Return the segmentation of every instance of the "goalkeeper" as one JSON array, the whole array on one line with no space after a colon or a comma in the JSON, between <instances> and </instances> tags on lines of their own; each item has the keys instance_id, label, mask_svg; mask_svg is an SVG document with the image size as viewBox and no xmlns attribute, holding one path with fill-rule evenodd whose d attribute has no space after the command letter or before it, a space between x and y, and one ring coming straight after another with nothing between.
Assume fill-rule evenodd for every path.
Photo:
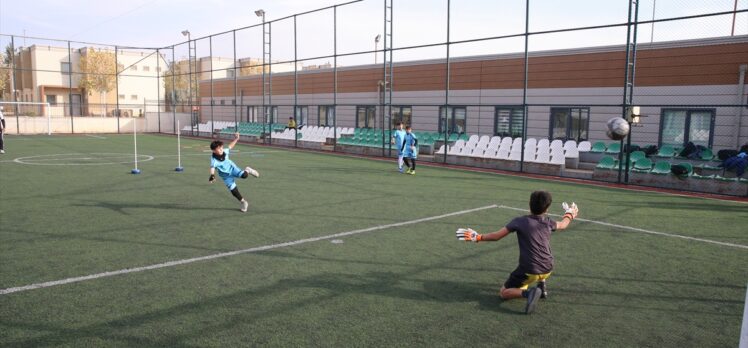
<instances>
[{"instance_id":1,"label":"goalkeeper","mask_svg":"<svg viewBox=\"0 0 748 348\"><path fill-rule=\"evenodd\" d=\"M531 194L530 201L530 208L531 214L515 218L499 231L482 235L471 229L458 229L456 234L459 240L478 242L500 240L512 232L516 232L519 246L519 264L500 289L499 295L505 300L516 298L527 298L525 310L526 314L532 313L537 305L538 299L547 297L546 281L552 273L554 261L550 246L551 233L565 229L578 214L578 210L574 202L570 207L565 201L562 205L565 211L561 221L556 222L546 215L552 201L550 193L543 191L536 191ZM537 286L528 289L529 286L537 283Z\"/></svg>"},{"instance_id":2,"label":"goalkeeper","mask_svg":"<svg viewBox=\"0 0 748 348\"><path fill-rule=\"evenodd\" d=\"M239 133L236 133L234 140L225 147L222 141L218 140L213 141L210 145L212 151L209 182L211 183L215 182L215 178L216 170L231 194L240 201L240 211L246 212L249 205L248 201L244 199L240 193L236 184L234 178L241 178L245 179L250 175L255 177L259 177L259 173L254 169L248 166L243 170L238 167L229 157L230 150L235 146L239 139Z\"/></svg>"}]
</instances>

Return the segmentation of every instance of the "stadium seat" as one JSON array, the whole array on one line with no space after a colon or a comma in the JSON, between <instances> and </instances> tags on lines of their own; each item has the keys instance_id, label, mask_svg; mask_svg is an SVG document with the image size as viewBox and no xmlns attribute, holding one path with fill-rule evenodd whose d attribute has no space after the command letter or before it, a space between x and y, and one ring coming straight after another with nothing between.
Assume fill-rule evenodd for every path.
<instances>
[{"instance_id":1,"label":"stadium seat","mask_svg":"<svg viewBox=\"0 0 748 348\"><path fill-rule=\"evenodd\" d=\"M550 154L549 152L539 152L536 157L534 161L538 163L548 163L551 161Z\"/></svg>"},{"instance_id":2,"label":"stadium seat","mask_svg":"<svg viewBox=\"0 0 748 348\"><path fill-rule=\"evenodd\" d=\"M620 142L614 142L609 145L605 151L605 153L610 154L618 154L621 150L621 146Z\"/></svg>"},{"instance_id":3,"label":"stadium seat","mask_svg":"<svg viewBox=\"0 0 748 348\"><path fill-rule=\"evenodd\" d=\"M510 154L508 149L501 149L501 148L497 151L495 159L496 158L504 160L509 159Z\"/></svg>"},{"instance_id":4,"label":"stadium seat","mask_svg":"<svg viewBox=\"0 0 748 348\"><path fill-rule=\"evenodd\" d=\"M572 148L576 150L578 149L577 144L575 140L567 140L564 144L563 148L567 151ZM587 143L589 143L588 141Z\"/></svg>"},{"instance_id":5,"label":"stadium seat","mask_svg":"<svg viewBox=\"0 0 748 348\"><path fill-rule=\"evenodd\" d=\"M714 159L714 155L711 149L709 148L707 148L700 152L700 160L709 161L713 159Z\"/></svg>"},{"instance_id":6,"label":"stadium seat","mask_svg":"<svg viewBox=\"0 0 748 348\"><path fill-rule=\"evenodd\" d=\"M662 175L666 175L671 173L671 169L670 171L671 166L670 162L666 161L658 161L655 165L651 172L653 174Z\"/></svg>"},{"instance_id":7,"label":"stadium seat","mask_svg":"<svg viewBox=\"0 0 748 348\"><path fill-rule=\"evenodd\" d=\"M565 157L562 153L562 155L552 155L551 158L550 162L551 164L555 164L562 165L566 163Z\"/></svg>"},{"instance_id":8,"label":"stadium seat","mask_svg":"<svg viewBox=\"0 0 748 348\"><path fill-rule=\"evenodd\" d=\"M554 148L558 148L560 149L564 148L564 144L562 140L556 139L551 142L549 147L552 149Z\"/></svg>"},{"instance_id":9,"label":"stadium seat","mask_svg":"<svg viewBox=\"0 0 748 348\"><path fill-rule=\"evenodd\" d=\"M637 161L646 157L646 154L642 151L633 151L635 152L631 152L630 156L629 156L631 161L633 162L637 162Z\"/></svg>"},{"instance_id":10,"label":"stadium seat","mask_svg":"<svg viewBox=\"0 0 748 348\"><path fill-rule=\"evenodd\" d=\"M445 145L441 145L439 149L434 153L436 154L444 154Z\"/></svg>"},{"instance_id":11,"label":"stadium seat","mask_svg":"<svg viewBox=\"0 0 748 348\"><path fill-rule=\"evenodd\" d=\"M653 165L652 161L648 158L644 157L634 162L634 167L631 169L633 172L648 173L652 170L652 165Z\"/></svg>"},{"instance_id":12,"label":"stadium seat","mask_svg":"<svg viewBox=\"0 0 748 348\"><path fill-rule=\"evenodd\" d=\"M543 146L544 147L549 147L550 142L549 141L547 138L543 138L537 141L537 146L539 147Z\"/></svg>"},{"instance_id":13,"label":"stadium seat","mask_svg":"<svg viewBox=\"0 0 748 348\"><path fill-rule=\"evenodd\" d=\"M605 152L607 147L606 146L604 142L597 142L590 148L589 152L597 153L601 153ZM580 151L582 151L581 148Z\"/></svg>"},{"instance_id":14,"label":"stadium seat","mask_svg":"<svg viewBox=\"0 0 748 348\"><path fill-rule=\"evenodd\" d=\"M677 153L673 146L671 145L662 145L658 151L657 155L655 156L662 157L674 157Z\"/></svg>"},{"instance_id":15,"label":"stadium seat","mask_svg":"<svg viewBox=\"0 0 748 348\"><path fill-rule=\"evenodd\" d=\"M509 160L519 161L521 160L522 152L520 151L511 151L509 156Z\"/></svg>"},{"instance_id":16,"label":"stadium seat","mask_svg":"<svg viewBox=\"0 0 748 348\"><path fill-rule=\"evenodd\" d=\"M601 169L610 170L615 168L617 160L610 156L603 156L596 166L597 169Z\"/></svg>"},{"instance_id":17,"label":"stadium seat","mask_svg":"<svg viewBox=\"0 0 748 348\"><path fill-rule=\"evenodd\" d=\"M583 141L578 144L577 149L580 152L587 152L591 151L591 147L592 147L591 143L588 141Z\"/></svg>"},{"instance_id":18,"label":"stadium seat","mask_svg":"<svg viewBox=\"0 0 748 348\"><path fill-rule=\"evenodd\" d=\"M678 175L681 177L687 177L692 175L693 173L693 166L691 163L687 162L682 162L684 163L678 163L678 165L685 167L687 171L687 173L682 175Z\"/></svg>"},{"instance_id":19,"label":"stadium seat","mask_svg":"<svg viewBox=\"0 0 748 348\"><path fill-rule=\"evenodd\" d=\"M530 138L526 140L524 146L525 151L527 151L529 149L533 151L537 148L537 139L533 138Z\"/></svg>"}]
</instances>

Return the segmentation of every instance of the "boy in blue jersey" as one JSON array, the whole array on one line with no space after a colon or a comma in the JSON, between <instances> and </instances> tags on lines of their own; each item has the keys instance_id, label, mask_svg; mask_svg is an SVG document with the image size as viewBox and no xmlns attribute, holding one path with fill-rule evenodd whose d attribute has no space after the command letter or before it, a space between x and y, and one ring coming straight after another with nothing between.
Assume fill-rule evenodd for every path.
<instances>
[{"instance_id":1,"label":"boy in blue jersey","mask_svg":"<svg viewBox=\"0 0 748 348\"><path fill-rule=\"evenodd\" d=\"M400 173L403 173L403 162L404 164L403 157L402 146L404 141L406 132L403 129L403 122L396 122L396 128L393 134L391 142L394 146L395 145L398 152L398 169Z\"/></svg>"},{"instance_id":2,"label":"boy in blue jersey","mask_svg":"<svg viewBox=\"0 0 748 348\"><path fill-rule=\"evenodd\" d=\"M250 175L255 177L259 177L259 173L255 170L248 166L243 170L238 167L234 162L229 159L230 150L235 146L239 139L239 133L236 133L234 140L225 147L222 141L218 140L213 141L210 145L212 152L210 168L210 174L209 183L215 182L215 175L217 170L218 176L223 179L224 183L233 196L240 201L240 210L246 213L249 203L241 195L233 178L246 178Z\"/></svg>"},{"instance_id":3,"label":"boy in blue jersey","mask_svg":"<svg viewBox=\"0 0 748 348\"><path fill-rule=\"evenodd\" d=\"M578 215L578 208L574 202L570 206L565 202L561 205L565 212L560 221L555 221L546 215L552 201L550 193L543 191L536 191L531 194L530 201L530 208L531 214L515 218L504 227L498 231L482 235L471 229L459 228L456 233L458 240L480 242L500 240L512 232L516 233L519 247L519 264L500 289L499 294L502 299L507 300L515 298L526 298L525 314L529 314L533 312L540 298L547 298L546 281L553 271L554 259L550 245L551 234L567 228ZM538 284L528 290L529 285Z\"/></svg>"},{"instance_id":4,"label":"boy in blue jersey","mask_svg":"<svg viewBox=\"0 0 748 348\"><path fill-rule=\"evenodd\" d=\"M409 167L406 171L406 174L415 175L416 162L418 141L417 137L412 133L412 129L409 124L406 128L406 132L403 143L401 147L401 150L403 154L403 158L405 165Z\"/></svg>"}]
</instances>

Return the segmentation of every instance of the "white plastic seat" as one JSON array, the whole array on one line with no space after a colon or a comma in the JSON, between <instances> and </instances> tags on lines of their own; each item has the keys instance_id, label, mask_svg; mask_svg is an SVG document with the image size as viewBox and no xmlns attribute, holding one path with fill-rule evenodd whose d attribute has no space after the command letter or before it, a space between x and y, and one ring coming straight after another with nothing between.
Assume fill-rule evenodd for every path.
<instances>
[{"instance_id":1,"label":"white plastic seat","mask_svg":"<svg viewBox=\"0 0 748 348\"><path fill-rule=\"evenodd\" d=\"M499 149L496 154L496 158L505 160L508 159L509 159L510 154L508 149L504 148L506 149Z\"/></svg>"},{"instance_id":2,"label":"white plastic seat","mask_svg":"<svg viewBox=\"0 0 748 348\"><path fill-rule=\"evenodd\" d=\"M557 164L561 165L565 164L565 158L563 155L559 156L554 156L556 155L552 156L551 157L550 163L553 164Z\"/></svg>"},{"instance_id":3,"label":"white plastic seat","mask_svg":"<svg viewBox=\"0 0 748 348\"><path fill-rule=\"evenodd\" d=\"M509 146L509 148L511 148L512 142L512 138L510 137L506 137L502 139L501 142L500 146L504 146L505 145Z\"/></svg>"},{"instance_id":4,"label":"white plastic seat","mask_svg":"<svg viewBox=\"0 0 748 348\"><path fill-rule=\"evenodd\" d=\"M537 147L541 147L541 146L545 147L549 147L549 143L550 143L548 139L544 138L543 138L537 141Z\"/></svg>"},{"instance_id":5,"label":"white plastic seat","mask_svg":"<svg viewBox=\"0 0 748 348\"><path fill-rule=\"evenodd\" d=\"M550 148L552 149L557 148L562 149L563 147L563 141L558 139L554 140L550 143Z\"/></svg>"},{"instance_id":6,"label":"white plastic seat","mask_svg":"<svg viewBox=\"0 0 748 348\"><path fill-rule=\"evenodd\" d=\"M509 155L509 159L512 160L518 161L521 160L522 154L522 152L518 151L511 151Z\"/></svg>"},{"instance_id":7,"label":"white plastic seat","mask_svg":"<svg viewBox=\"0 0 748 348\"><path fill-rule=\"evenodd\" d=\"M575 148L571 148L567 150L566 149L564 156L567 158L579 158L579 151Z\"/></svg>"},{"instance_id":8,"label":"white plastic seat","mask_svg":"<svg viewBox=\"0 0 748 348\"><path fill-rule=\"evenodd\" d=\"M534 162L541 163L549 163L550 161L550 153L548 152L544 152L542 153L538 153L534 161Z\"/></svg>"},{"instance_id":9,"label":"white plastic seat","mask_svg":"<svg viewBox=\"0 0 748 348\"><path fill-rule=\"evenodd\" d=\"M580 152L589 152L591 149L591 143L588 141L583 141L578 144L577 149Z\"/></svg>"},{"instance_id":10,"label":"white plastic seat","mask_svg":"<svg viewBox=\"0 0 748 348\"><path fill-rule=\"evenodd\" d=\"M479 141L480 137L477 135L471 135L468 140L468 143L472 142L473 143L477 143Z\"/></svg>"},{"instance_id":11,"label":"white plastic seat","mask_svg":"<svg viewBox=\"0 0 748 348\"><path fill-rule=\"evenodd\" d=\"M567 140L564 144L563 148L565 149L563 150L568 150L571 148L577 149L577 144L575 140Z\"/></svg>"},{"instance_id":12,"label":"white plastic seat","mask_svg":"<svg viewBox=\"0 0 748 348\"><path fill-rule=\"evenodd\" d=\"M535 150L537 147L537 139L534 138L530 138L525 141L525 145L524 146L525 150L530 149Z\"/></svg>"},{"instance_id":13,"label":"white plastic seat","mask_svg":"<svg viewBox=\"0 0 748 348\"><path fill-rule=\"evenodd\" d=\"M437 151L436 150L435 154L444 154L445 145L441 145Z\"/></svg>"},{"instance_id":14,"label":"white plastic seat","mask_svg":"<svg viewBox=\"0 0 748 348\"><path fill-rule=\"evenodd\" d=\"M515 138L512 143L512 149L517 149L517 151L521 151L522 149L522 138Z\"/></svg>"},{"instance_id":15,"label":"white plastic seat","mask_svg":"<svg viewBox=\"0 0 748 348\"><path fill-rule=\"evenodd\" d=\"M535 151L528 149L527 148L524 152L524 161L530 162L534 162L536 154Z\"/></svg>"},{"instance_id":16,"label":"white plastic seat","mask_svg":"<svg viewBox=\"0 0 748 348\"><path fill-rule=\"evenodd\" d=\"M490 139L489 146L490 148L494 148L498 149L499 146L501 142L501 137L499 136L494 136Z\"/></svg>"}]
</instances>

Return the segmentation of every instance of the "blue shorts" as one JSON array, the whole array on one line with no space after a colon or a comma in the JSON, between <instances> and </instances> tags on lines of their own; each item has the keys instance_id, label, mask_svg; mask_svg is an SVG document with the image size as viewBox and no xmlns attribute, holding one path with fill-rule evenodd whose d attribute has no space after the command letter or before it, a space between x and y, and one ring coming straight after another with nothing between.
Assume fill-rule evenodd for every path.
<instances>
[{"instance_id":1,"label":"blue shorts","mask_svg":"<svg viewBox=\"0 0 748 348\"><path fill-rule=\"evenodd\" d=\"M231 191L232 190L236 187L235 179L233 178L241 178L244 173L244 170L236 166L232 166L230 174L219 173L219 175L222 179L227 188ZM222 175L227 175L225 176Z\"/></svg>"}]
</instances>

